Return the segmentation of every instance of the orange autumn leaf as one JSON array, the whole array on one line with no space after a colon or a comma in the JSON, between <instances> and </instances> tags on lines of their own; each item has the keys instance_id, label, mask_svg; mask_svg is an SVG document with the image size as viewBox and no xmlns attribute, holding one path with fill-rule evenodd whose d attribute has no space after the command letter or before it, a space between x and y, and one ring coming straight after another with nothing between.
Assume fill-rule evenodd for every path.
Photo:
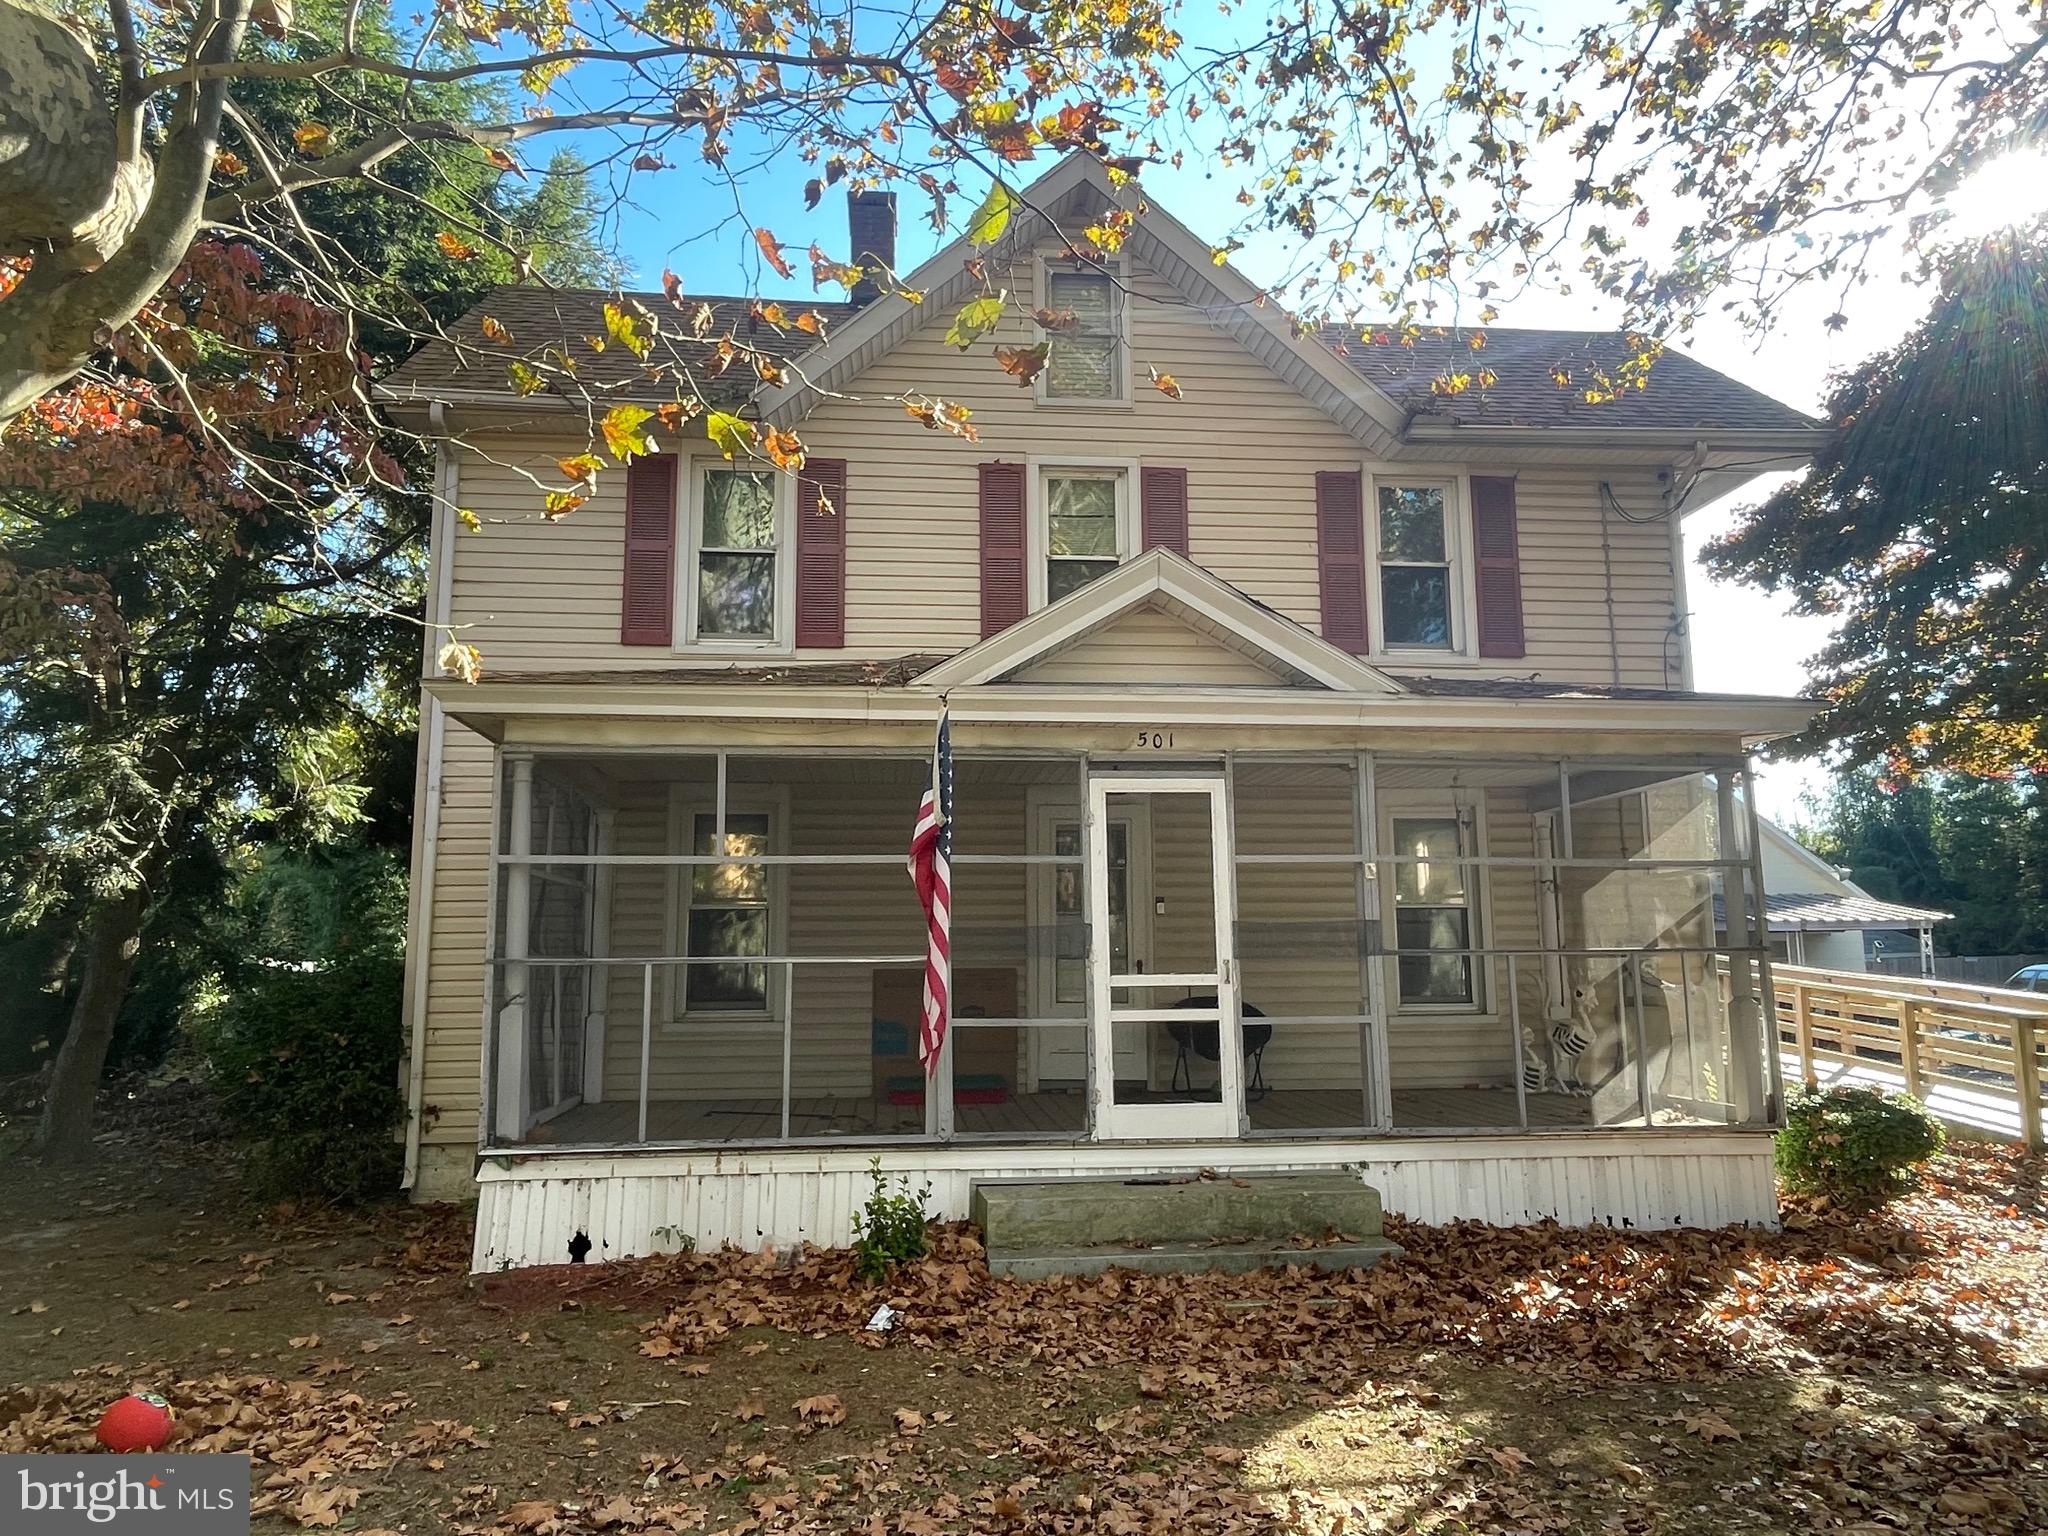
<instances>
[{"instance_id":1,"label":"orange autumn leaf","mask_svg":"<svg viewBox=\"0 0 2048 1536\"><path fill-rule=\"evenodd\" d=\"M795 434L772 427L762 428L758 447L780 469L791 472L801 469L805 461L804 446Z\"/></svg>"},{"instance_id":2,"label":"orange autumn leaf","mask_svg":"<svg viewBox=\"0 0 2048 1536\"><path fill-rule=\"evenodd\" d=\"M486 315L480 321L481 334L488 340L498 344L509 344L512 340L511 332L503 323L493 316Z\"/></svg>"},{"instance_id":3,"label":"orange autumn leaf","mask_svg":"<svg viewBox=\"0 0 2048 1536\"><path fill-rule=\"evenodd\" d=\"M443 230L436 233L435 242L439 250L446 258L456 261L465 261L474 258L476 252L474 248L465 243L451 232Z\"/></svg>"},{"instance_id":4,"label":"orange autumn leaf","mask_svg":"<svg viewBox=\"0 0 2048 1536\"><path fill-rule=\"evenodd\" d=\"M1172 374L1162 372L1154 368L1148 368L1148 377L1154 388L1170 399L1180 402L1184 397L1183 390Z\"/></svg>"},{"instance_id":5,"label":"orange autumn leaf","mask_svg":"<svg viewBox=\"0 0 2048 1536\"><path fill-rule=\"evenodd\" d=\"M1021 387L1029 387L1045 367L1050 354L1050 343L1042 342L1033 346L1019 347L1000 345L994 349L996 359L1007 374L1017 379Z\"/></svg>"},{"instance_id":6,"label":"orange autumn leaf","mask_svg":"<svg viewBox=\"0 0 2048 1536\"><path fill-rule=\"evenodd\" d=\"M764 258L780 277L787 278L793 275L793 269L783 254L781 244L767 227L755 229L755 240Z\"/></svg>"}]
</instances>

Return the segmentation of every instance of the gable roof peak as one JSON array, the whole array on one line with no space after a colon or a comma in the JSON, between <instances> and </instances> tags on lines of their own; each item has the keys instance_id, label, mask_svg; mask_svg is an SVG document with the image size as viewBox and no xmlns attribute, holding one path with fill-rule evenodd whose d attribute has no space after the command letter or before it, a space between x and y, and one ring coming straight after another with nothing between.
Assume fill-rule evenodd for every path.
<instances>
[{"instance_id":1,"label":"gable roof peak","mask_svg":"<svg viewBox=\"0 0 2048 1536\"><path fill-rule=\"evenodd\" d=\"M1218 643L1252 657L1298 683L1342 692L1389 695L1406 692L1391 676L1340 649L1171 550L1157 546L923 673L912 686L938 692L999 682L1103 630L1130 613L1159 608L1211 634Z\"/></svg>"}]
</instances>

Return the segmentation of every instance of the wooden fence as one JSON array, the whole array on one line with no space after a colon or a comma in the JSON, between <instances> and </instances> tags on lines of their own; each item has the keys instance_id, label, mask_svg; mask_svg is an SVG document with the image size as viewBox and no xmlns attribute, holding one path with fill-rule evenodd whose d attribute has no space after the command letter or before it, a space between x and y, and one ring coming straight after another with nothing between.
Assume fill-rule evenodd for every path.
<instances>
[{"instance_id":1,"label":"wooden fence","mask_svg":"<svg viewBox=\"0 0 2048 1536\"><path fill-rule=\"evenodd\" d=\"M1901 1088L1921 1099L1948 1121L2043 1148L2043 1085L2048 1076L2048 995L1948 982L1782 965L1773 965L1780 1048L1803 1081Z\"/></svg>"}]
</instances>

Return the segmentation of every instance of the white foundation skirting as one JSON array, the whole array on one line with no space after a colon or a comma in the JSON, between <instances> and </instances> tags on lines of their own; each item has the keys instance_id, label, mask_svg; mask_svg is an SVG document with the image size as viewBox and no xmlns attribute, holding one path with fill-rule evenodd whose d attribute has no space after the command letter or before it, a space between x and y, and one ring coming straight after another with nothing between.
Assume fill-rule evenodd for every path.
<instances>
[{"instance_id":1,"label":"white foundation skirting","mask_svg":"<svg viewBox=\"0 0 2048 1536\"><path fill-rule=\"evenodd\" d=\"M1777 1211L1769 1134L1618 1132L1500 1137L1380 1139L1337 1142L1102 1144L1032 1147L959 1144L883 1149L884 1174L932 1184L928 1209L940 1220L967 1217L971 1184L979 1180L1121 1175L1204 1169L1244 1173L1353 1166L1381 1195L1386 1209L1431 1224L1467 1218L1505 1226L1544 1220L1653 1229L1746 1225L1775 1228ZM674 1251L690 1239L698 1249L845 1245L869 1188L870 1148L491 1157L478 1172L479 1204L473 1266L478 1272L567 1261L576 1234L589 1237L588 1262Z\"/></svg>"}]
</instances>

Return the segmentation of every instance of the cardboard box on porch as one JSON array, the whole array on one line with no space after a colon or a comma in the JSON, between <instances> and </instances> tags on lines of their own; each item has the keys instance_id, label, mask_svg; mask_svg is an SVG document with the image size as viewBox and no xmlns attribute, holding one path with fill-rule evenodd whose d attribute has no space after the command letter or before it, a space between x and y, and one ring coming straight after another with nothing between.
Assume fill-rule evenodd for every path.
<instances>
[{"instance_id":1,"label":"cardboard box on porch","mask_svg":"<svg viewBox=\"0 0 2048 1536\"><path fill-rule=\"evenodd\" d=\"M873 1095L878 1099L892 1098L892 1091L916 1094L909 1102L921 1100L923 1076L915 1050L917 1022L922 1004L923 972L916 969L885 969L874 972L871 1065ZM1019 1045L1016 1028L965 1029L954 1034L955 1094L956 1102L999 1103L1014 1097ZM1019 979L1013 969L958 969L952 979L955 1018L1016 1018Z\"/></svg>"}]
</instances>

